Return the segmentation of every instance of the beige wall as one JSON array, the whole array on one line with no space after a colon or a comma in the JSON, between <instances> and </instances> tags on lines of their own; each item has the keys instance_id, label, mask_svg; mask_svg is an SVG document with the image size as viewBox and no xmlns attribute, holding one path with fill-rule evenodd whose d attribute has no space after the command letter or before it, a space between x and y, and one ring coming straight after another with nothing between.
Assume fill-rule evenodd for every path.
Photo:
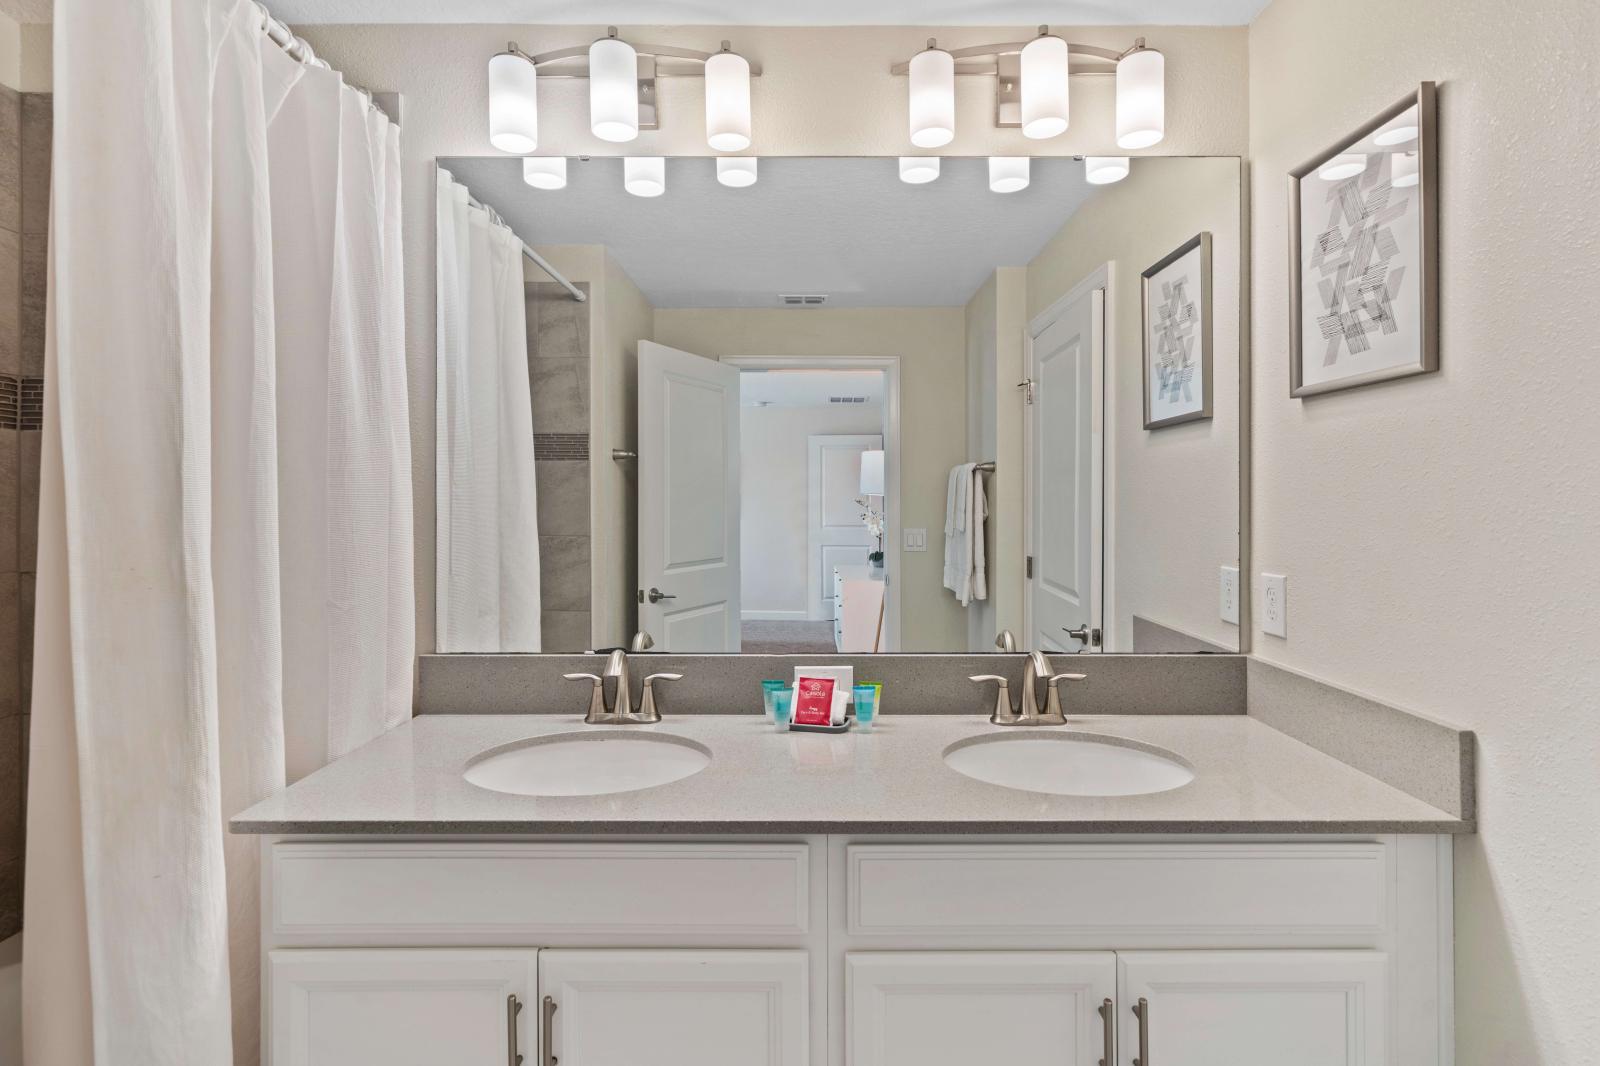
<instances>
[{"instance_id":1,"label":"beige wall","mask_svg":"<svg viewBox=\"0 0 1600 1066\"><path fill-rule=\"evenodd\" d=\"M1027 318L1031 321L1102 263L1112 263L1107 322L1105 576L1105 620L1107 648L1119 652L1132 651L1132 618L1137 615L1216 645L1239 648L1239 628L1219 618L1219 566L1239 563L1241 168L1236 158L1136 160L1127 179L1099 190L1073 214L1027 268ZM1213 418L1154 430L1143 429L1141 273L1202 230L1213 235ZM1001 397L1017 413L1009 422L1020 439L1021 398L1013 393Z\"/></svg>"},{"instance_id":2,"label":"beige wall","mask_svg":"<svg viewBox=\"0 0 1600 1066\"><path fill-rule=\"evenodd\" d=\"M417 527L418 650L433 648L434 290L432 163L437 156L488 155L485 70L487 59L514 38L533 52L587 43L605 28L472 25L345 25L301 28L318 53L358 85L404 94L402 149L405 173L406 314ZM754 152L765 155L896 155L906 148L906 83L887 69L920 49L933 32L948 48L1025 35L1031 27L894 28L652 27L636 36L703 50L725 37L767 70L753 85ZM1239 73L1247 66L1246 32L1241 28L1091 28L1074 32L1086 42L1121 47L1140 32L1167 54L1169 152L1240 154L1247 141L1246 87ZM695 79L664 79L660 85L665 128L625 148L594 139L587 130L586 82L550 80L541 85L541 151L567 154L710 154L704 142L702 85ZM1087 79L1075 89L1075 122L1069 135L1043 144L992 127L992 82L963 78L958 88L958 137L946 150L953 154L1113 152L1111 79Z\"/></svg>"},{"instance_id":3,"label":"beige wall","mask_svg":"<svg viewBox=\"0 0 1600 1066\"><path fill-rule=\"evenodd\" d=\"M1251 28L1254 392L1254 570L1288 574L1288 640L1255 633L1258 656L1477 731L1479 833L1456 840L1456 1061L1463 1066L1561 1066L1594 1061L1600 1044L1600 581L1600 419L1595 407L1595 295L1600 287L1600 180L1592 149L1600 142L1599 7L1590 0L1420 0L1399 4L1368 0L1276 0ZM1286 173L1425 80L1440 83L1442 370L1438 374L1306 400L1288 398Z\"/></svg>"},{"instance_id":4,"label":"beige wall","mask_svg":"<svg viewBox=\"0 0 1600 1066\"><path fill-rule=\"evenodd\" d=\"M968 623L952 594L942 589L942 545L947 471L965 455L965 379L964 308L946 308L714 310L658 309L655 314L655 341L712 358L746 356L899 356L901 360L901 527L928 530L929 551L900 553L901 611L901 648L912 651L953 651L966 647ZM886 552L894 552L898 545L886 544Z\"/></svg>"}]
</instances>

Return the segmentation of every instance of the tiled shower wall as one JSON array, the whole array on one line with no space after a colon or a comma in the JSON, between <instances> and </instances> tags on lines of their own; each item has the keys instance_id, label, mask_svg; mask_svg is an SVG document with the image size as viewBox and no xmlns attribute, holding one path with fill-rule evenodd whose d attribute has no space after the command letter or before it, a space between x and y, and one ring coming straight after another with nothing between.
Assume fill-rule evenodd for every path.
<instances>
[{"instance_id":1,"label":"tiled shower wall","mask_svg":"<svg viewBox=\"0 0 1600 1066\"><path fill-rule=\"evenodd\" d=\"M28 742L43 380L47 230L50 171L51 97L47 94L19 93L0 85L0 940L21 929L27 750Z\"/></svg>"},{"instance_id":2,"label":"tiled shower wall","mask_svg":"<svg viewBox=\"0 0 1600 1066\"><path fill-rule=\"evenodd\" d=\"M525 299L535 456L540 562L542 647L545 652L582 651L592 647L590 481L589 472L590 394L590 304L576 301L555 282L525 282ZM588 294L589 284L580 282L577 287Z\"/></svg>"}]
</instances>

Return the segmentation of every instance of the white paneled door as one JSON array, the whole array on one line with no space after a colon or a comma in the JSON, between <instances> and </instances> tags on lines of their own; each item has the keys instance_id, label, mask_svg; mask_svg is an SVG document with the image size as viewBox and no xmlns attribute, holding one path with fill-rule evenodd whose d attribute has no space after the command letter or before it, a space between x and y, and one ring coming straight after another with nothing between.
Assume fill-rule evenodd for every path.
<instances>
[{"instance_id":1,"label":"white paneled door","mask_svg":"<svg viewBox=\"0 0 1600 1066\"><path fill-rule=\"evenodd\" d=\"M1387 1061L1387 956L1378 951L1183 951L1119 953L1119 1066L1339 1066L1384 1066ZM1136 1010L1142 1003L1145 1016L1142 1020Z\"/></svg>"},{"instance_id":2,"label":"white paneled door","mask_svg":"<svg viewBox=\"0 0 1600 1066\"><path fill-rule=\"evenodd\" d=\"M833 567L868 565L868 555L878 544L863 523L859 504L861 455L865 451L883 449L883 436L866 434L830 434L808 436L808 584L807 605L810 619L827 620L834 618Z\"/></svg>"},{"instance_id":3,"label":"white paneled door","mask_svg":"<svg viewBox=\"0 0 1600 1066\"><path fill-rule=\"evenodd\" d=\"M1092 1066L1110 1062L1112 1029L1106 1012L1115 1010L1116 956L1109 952L927 952L853 953L846 956L848 1063L852 1066Z\"/></svg>"},{"instance_id":4,"label":"white paneled door","mask_svg":"<svg viewBox=\"0 0 1600 1066\"><path fill-rule=\"evenodd\" d=\"M1103 320L1106 279L1103 267L1035 321L1027 360L1032 404L1027 406L1025 506L1031 573L1025 576L1029 625L1027 648L1055 652L1097 651L1101 611L1101 491L1100 421L1104 350Z\"/></svg>"},{"instance_id":5,"label":"white paneled door","mask_svg":"<svg viewBox=\"0 0 1600 1066\"><path fill-rule=\"evenodd\" d=\"M659 652L739 652L740 644L739 370L735 367L648 341L638 342L638 606L640 627L653 635Z\"/></svg>"},{"instance_id":6,"label":"white paneled door","mask_svg":"<svg viewBox=\"0 0 1600 1066\"><path fill-rule=\"evenodd\" d=\"M269 1063L278 1066L504 1066L519 1052L531 1062L537 1024L533 1005L537 952L530 949L337 949L270 951L268 980L272 1025L268 1035Z\"/></svg>"},{"instance_id":7,"label":"white paneled door","mask_svg":"<svg viewBox=\"0 0 1600 1066\"><path fill-rule=\"evenodd\" d=\"M562 1066L809 1066L809 1035L807 953L801 951L707 950L545 950L539 956L540 995L550 1000L550 1055Z\"/></svg>"}]
</instances>

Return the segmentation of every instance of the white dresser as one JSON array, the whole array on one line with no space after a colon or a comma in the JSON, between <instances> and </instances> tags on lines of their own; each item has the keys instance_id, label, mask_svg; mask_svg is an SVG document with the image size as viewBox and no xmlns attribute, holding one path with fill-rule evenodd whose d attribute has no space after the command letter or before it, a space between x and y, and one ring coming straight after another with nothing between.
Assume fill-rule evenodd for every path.
<instances>
[{"instance_id":1,"label":"white dresser","mask_svg":"<svg viewBox=\"0 0 1600 1066\"><path fill-rule=\"evenodd\" d=\"M836 649L842 653L850 652L869 653L881 650L882 612L886 587L880 569L865 565L843 565L833 567L833 598L834 638Z\"/></svg>"}]
</instances>

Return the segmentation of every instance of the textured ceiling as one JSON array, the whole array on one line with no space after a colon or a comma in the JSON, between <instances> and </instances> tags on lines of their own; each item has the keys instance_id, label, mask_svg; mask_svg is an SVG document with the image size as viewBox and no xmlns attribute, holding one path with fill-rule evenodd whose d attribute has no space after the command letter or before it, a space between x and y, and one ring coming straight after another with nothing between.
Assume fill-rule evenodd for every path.
<instances>
[{"instance_id":1,"label":"textured ceiling","mask_svg":"<svg viewBox=\"0 0 1600 1066\"><path fill-rule=\"evenodd\" d=\"M292 23L474 23L685 25L914 25L918 26L1059 24L1066 25L1243 25L1251 21L1267 0L806 0L478 0L270 0L268 7L281 18ZM48 5L48 0L4 0L11 3Z\"/></svg>"},{"instance_id":2,"label":"textured ceiling","mask_svg":"<svg viewBox=\"0 0 1600 1066\"><path fill-rule=\"evenodd\" d=\"M604 244L655 307L780 307L779 294L826 294L828 307L962 306L997 266L1025 266L1094 188L1083 181L1083 164L1068 158L1034 158L1030 187L1004 196L987 190L987 160L945 158L939 180L915 187L899 181L895 158L763 158L756 186L738 190L717 184L711 158L668 159L666 194L644 199L623 191L621 158L571 160L566 190L539 192L522 183L520 160L502 157L445 160L443 165L504 218L529 244ZM1162 165L1160 159L1138 159L1134 165Z\"/></svg>"}]
</instances>

